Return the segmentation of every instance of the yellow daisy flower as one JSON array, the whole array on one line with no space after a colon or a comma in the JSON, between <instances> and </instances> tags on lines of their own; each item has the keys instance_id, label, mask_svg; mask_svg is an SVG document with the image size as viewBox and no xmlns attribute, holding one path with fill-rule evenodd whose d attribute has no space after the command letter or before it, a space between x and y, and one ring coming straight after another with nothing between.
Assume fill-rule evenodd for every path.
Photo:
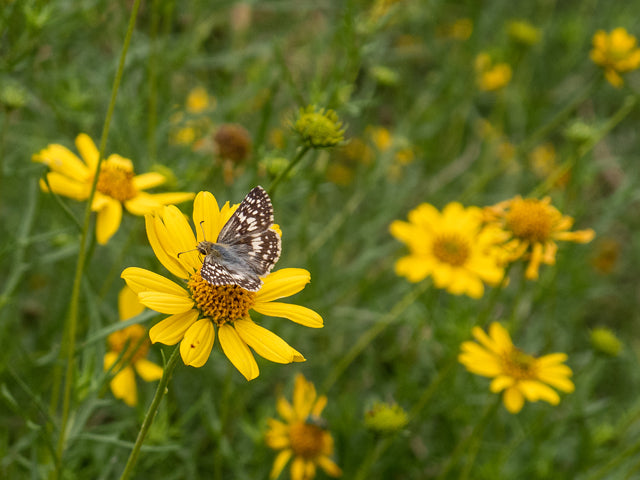
<instances>
[{"instance_id":1,"label":"yellow daisy flower","mask_svg":"<svg viewBox=\"0 0 640 480\"><path fill-rule=\"evenodd\" d=\"M304 357L279 337L251 320L249 312L253 310L267 316L279 316L312 328L323 327L322 317L307 307L273 301L297 293L310 281L310 272L299 268L287 268L272 272L265 278L259 292L250 292L235 285L213 286L201 278L202 258L193 247L205 238L209 241L217 240L219 232L238 206L230 207L228 202L220 209L214 196L208 192L200 192L194 201L193 220L197 233L196 237L185 217L176 206L166 206L162 211L145 216L147 234L151 245L160 262L172 273L187 282L180 285L158 274L139 268L131 267L124 270L122 276L130 287L137 293L142 304L158 312L172 315L150 328L149 334L152 342L173 345L180 342L180 353L185 364L201 368L206 362L214 345L216 327L223 352L235 367L250 381L259 375L258 366L249 346L260 356L277 363L305 362Z\"/></svg>"},{"instance_id":2,"label":"yellow daisy flower","mask_svg":"<svg viewBox=\"0 0 640 480\"><path fill-rule=\"evenodd\" d=\"M104 357L104 371L112 369L116 373L110 382L111 389L115 397L121 399L129 406L135 406L137 402L137 390L135 380L136 371L144 381L152 381L160 379L163 373L162 367L146 359L150 345L145 328L137 323L128 327L110 334L107 340L109 350ZM144 306L138 301L138 296L126 285L119 293L118 302L120 320L123 321L134 317L144 310ZM119 364L113 367L115 363L120 358Z\"/></svg>"},{"instance_id":3,"label":"yellow daisy flower","mask_svg":"<svg viewBox=\"0 0 640 480\"><path fill-rule=\"evenodd\" d=\"M330 457L333 453L333 439L329 431L324 428L320 416L327 402L327 397L323 395L318 397L314 385L306 380L302 374L296 375L293 397L293 405L287 401L284 397L280 397L277 402L277 411L286 422L269 418L269 429L266 435L266 442L269 447L280 452L275 459L269 479L276 479L293 456L290 472L292 480L312 480L315 476L317 467L321 467L328 476L337 477L342 476L342 471Z\"/></svg>"},{"instance_id":4,"label":"yellow daisy flower","mask_svg":"<svg viewBox=\"0 0 640 480\"><path fill-rule=\"evenodd\" d=\"M568 216L564 216L554 207L550 203L550 197L546 197L541 200L533 199L524 199L519 195L511 199L485 208L485 218L491 224L501 228L508 233L508 239L504 246L507 253L507 261L514 261L523 257L528 258L529 263L524 276L529 279L537 279L539 275L539 267L541 263L551 265L555 264L555 257L557 249L556 241L570 241L580 243L586 243L594 239L595 233L592 229L569 232L574 220Z\"/></svg>"},{"instance_id":5,"label":"yellow daisy flower","mask_svg":"<svg viewBox=\"0 0 640 480\"><path fill-rule=\"evenodd\" d=\"M616 28L608 34L602 30L597 31L592 38L593 48L590 53L592 61L603 68L605 72L605 77L610 84L617 88L621 87L624 82L620 74L640 68L640 49L637 45L637 40L635 36L631 35L623 28Z\"/></svg>"},{"instance_id":6,"label":"yellow daisy flower","mask_svg":"<svg viewBox=\"0 0 640 480\"><path fill-rule=\"evenodd\" d=\"M567 393L573 392L575 386L570 379L572 372L564 363L568 356L563 353L554 353L537 358L523 352L514 346L508 333L497 321L490 324L488 336L480 327L474 327L472 333L478 343L471 341L463 342L458 359L470 372L487 377L494 377L489 389L494 393L503 392L503 403L510 413L517 413L522 409L525 399L531 402L542 400L554 405L559 404L560 396L550 386Z\"/></svg>"},{"instance_id":7,"label":"yellow daisy flower","mask_svg":"<svg viewBox=\"0 0 640 480\"><path fill-rule=\"evenodd\" d=\"M407 244L411 254L398 260L395 266L396 273L412 282L418 282L432 275L436 287L447 289L450 293L458 295L465 294L473 298L480 298L484 292L483 282L495 285L502 279L504 272L501 262L501 251L498 243L504 235L499 229L483 227L481 210L477 207L464 208L461 204L454 202L449 204L440 212L430 204L423 203L409 213L407 222L395 220L390 226L390 232L397 239Z\"/></svg>"},{"instance_id":8,"label":"yellow daisy flower","mask_svg":"<svg viewBox=\"0 0 640 480\"><path fill-rule=\"evenodd\" d=\"M102 162L92 206L92 210L97 212L96 233L98 243L106 244L120 226L123 206L133 215L145 215L166 204L179 203L193 198L194 193L170 193L150 194L143 191L163 184L167 178L156 171L135 176L132 161L117 154L112 154ZM91 138L82 132L76 138L75 142L82 159L60 144L51 144L33 156L32 160L47 165L51 171L46 174L47 183L41 180L40 186L45 192L50 188L54 193L80 201L88 200L99 156L99 152Z\"/></svg>"},{"instance_id":9,"label":"yellow daisy flower","mask_svg":"<svg viewBox=\"0 0 640 480\"><path fill-rule=\"evenodd\" d=\"M501 89L508 85L512 77L512 70L509 64L505 63L494 63L490 56L485 53L481 53L476 57L475 64L475 68L477 76L477 83L480 90L485 91L496 91Z\"/></svg>"}]
</instances>

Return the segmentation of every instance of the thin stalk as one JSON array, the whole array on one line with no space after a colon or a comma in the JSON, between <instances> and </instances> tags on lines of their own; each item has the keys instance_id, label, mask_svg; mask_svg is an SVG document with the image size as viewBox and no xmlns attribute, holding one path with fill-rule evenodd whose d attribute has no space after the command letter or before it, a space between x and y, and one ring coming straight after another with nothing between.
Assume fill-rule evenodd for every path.
<instances>
[{"instance_id":1,"label":"thin stalk","mask_svg":"<svg viewBox=\"0 0 640 480\"><path fill-rule=\"evenodd\" d=\"M409 422L415 420L422 410L427 404L437 390L444 379L447 378L451 370L457 362L457 357L453 356L444 367L440 369L437 375L424 390L420 398L414 405L408 415ZM392 444L399 432L393 435L382 438L361 464L353 480L364 480L370 477L369 473L371 468Z\"/></svg>"},{"instance_id":2,"label":"thin stalk","mask_svg":"<svg viewBox=\"0 0 640 480\"><path fill-rule=\"evenodd\" d=\"M374 339L401 316L408 307L416 301L418 297L424 293L431 284L429 281L422 281L411 290L400 300L395 305L387 314L383 316L357 339L351 348L340 360L335 366L325 380L322 386L323 391L328 391L338 378L343 374L346 369L366 348Z\"/></svg>"},{"instance_id":3,"label":"thin stalk","mask_svg":"<svg viewBox=\"0 0 640 480\"><path fill-rule=\"evenodd\" d=\"M269 193L272 197L274 193L277 186L302 159L306 153L310 150L310 147L305 145L306 146L299 147L298 152L296 156L292 162L288 165L286 169L281 172L273 181L268 189Z\"/></svg>"},{"instance_id":4,"label":"thin stalk","mask_svg":"<svg viewBox=\"0 0 640 480\"><path fill-rule=\"evenodd\" d=\"M153 165L156 160L156 154L157 150L156 145L157 112L158 94L158 86L157 63L158 51L157 47L160 13L160 4L159 0L153 0L151 7L150 38L150 51L148 61L148 110L147 141L148 157Z\"/></svg>"},{"instance_id":5,"label":"thin stalk","mask_svg":"<svg viewBox=\"0 0 640 480\"><path fill-rule=\"evenodd\" d=\"M77 263L71 297L69 315L65 326L66 338L66 369L61 422L56 452L56 461L55 478L60 478L62 469L62 457L66 440L66 432L69 415L75 363L74 358L78 319L79 301L82 276L87 258L87 243L91 221L92 205L106 146L107 139L116 99L123 73L126 54L129 46L141 0L136 0L133 6L127 31L112 89L111 97L101 137L98 160L85 210L84 218Z\"/></svg>"},{"instance_id":6,"label":"thin stalk","mask_svg":"<svg viewBox=\"0 0 640 480\"><path fill-rule=\"evenodd\" d=\"M129 478L132 473L137 461L139 453L145 438L155 418L162 399L166 392L168 383L175 368L179 357L179 346L176 346L173 351L163 370L163 375L159 382L153 399L146 414L142 425L133 448L131 452L124 470L119 480L125 480Z\"/></svg>"},{"instance_id":7,"label":"thin stalk","mask_svg":"<svg viewBox=\"0 0 640 480\"><path fill-rule=\"evenodd\" d=\"M492 403L487 405L483 414L479 421L475 425L471 433L460 440L454 449L452 454L442 470L436 480L443 480L452 468L459 463L460 459L466 450L467 446L471 441L482 437L483 432L488 422L493 416L499 405L501 398L499 395ZM475 455L472 454L462 475L465 475L465 470L470 470L475 460Z\"/></svg>"}]
</instances>

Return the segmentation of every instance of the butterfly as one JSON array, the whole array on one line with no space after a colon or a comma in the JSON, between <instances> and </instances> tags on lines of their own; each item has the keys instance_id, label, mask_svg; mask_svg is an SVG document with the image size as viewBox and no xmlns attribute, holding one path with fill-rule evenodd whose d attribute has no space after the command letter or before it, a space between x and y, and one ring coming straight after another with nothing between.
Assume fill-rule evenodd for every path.
<instances>
[{"instance_id":1,"label":"butterfly","mask_svg":"<svg viewBox=\"0 0 640 480\"><path fill-rule=\"evenodd\" d=\"M279 234L271 229L274 221L273 206L267 193L261 186L257 186L249 192L229 219L222 228L215 243L204 240L198 243L196 248L200 254L204 255L203 264L200 271L201 277L212 286L235 285L252 292L258 291L263 283L262 278L268 274L281 256L281 239Z\"/></svg>"}]
</instances>

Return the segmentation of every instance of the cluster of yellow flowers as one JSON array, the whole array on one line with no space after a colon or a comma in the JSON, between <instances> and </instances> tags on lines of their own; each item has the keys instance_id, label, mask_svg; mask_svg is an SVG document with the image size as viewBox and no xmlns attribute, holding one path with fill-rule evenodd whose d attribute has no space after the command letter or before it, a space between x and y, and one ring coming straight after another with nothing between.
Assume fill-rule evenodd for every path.
<instances>
[{"instance_id":1,"label":"cluster of yellow flowers","mask_svg":"<svg viewBox=\"0 0 640 480\"><path fill-rule=\"evenodd\" d=\"M506 282L506 266L521 259L526 261L525 278L538 279L540 264L554 265L557 251L557 241L590 242L595 234L593 230L570 231L574 219L563 215L552 205L549 197L541 199L527 199L517 196L511 199L483 209L474 206L465 208L459 203L450 203L440 212L434 206L424 203L409 212L408 222L397 220L390 224L390 233L408 246L409 255L401 258L395 264L396 273L412 282L419 282L430 276L436 287L444 289L453 294L479 298L484 294L484 284L495 286ZM573 385L568 378L571 374L570 368L562 364L566 359L565 354L552 354L537 359L515 348L506 330L499 323L492 323L489 337L478 326L473 329L473 336L481 343L464 342L459 359L471 372L495 378L491 385L492 392L504 391L504 403L509 412L516 413L522 408L525 398L530 401L544 400L554 404L559 403L559 397L546 383L566 392L573 391Z\"/></svg>"}]
</instances>

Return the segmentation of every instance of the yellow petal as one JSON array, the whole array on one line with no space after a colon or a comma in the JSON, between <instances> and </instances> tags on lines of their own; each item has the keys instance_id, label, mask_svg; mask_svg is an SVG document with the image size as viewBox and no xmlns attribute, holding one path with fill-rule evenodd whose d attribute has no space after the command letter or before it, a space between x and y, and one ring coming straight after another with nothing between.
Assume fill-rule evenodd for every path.
<instances>
[{"instance_id":1,"label":"yellow petal","mask_svg":"<svg viewBox=\"0 0 640 480\"><path fill-rule=\"evenodd\" d=\"M193 271L201 267L201 262L196 251L196 239L190 226L187 220L180 210L173 205L163 207L162 214L162 225L156 223L156 233L167 254L177 258L188 271Z\"/></svg>"},{"instance_id":2,"label":"yellow petal","mask_svg":"<svg viewBox=\"0 0 640 480\"><path fill-rule=\"evenodd\" d=\"M311 411L311 415L316 417L320 417L327 403L327 399L326 395L321 395L316 401Z\"/></svg>"},{"instance_id":3,"label":"yellow petal","mask_svg":"<svg viewBox=\"0 0 640 480\"><path fill-rule=\"evenodd\" d=\"M299 268L285 268L271 273L264 279L264 283L262 287L256 294L255 301L261 303L266 302L293 295L304 289L305 285L310 282L310 274L307 270Z\"/></svg>"},{"instance_id":4,"label":"yellow petal","mask_svg":"<svg viewBox=\"0 0 640 480\"><path fill-rule=\"evenodd\" d=\"M296 376L293 395L293 407L298 419L303 420L308 417L316 401L317 395L314 384L306 380L301 373Z\"/></svg>"},{"instance_id":5,"label":"yellow petal","mask_svg":"<svg viewBox=\"0 0 640 480\"><path fill-rule=\"evenodd\" d=\"M50 172L45 175L51 191L59 195L68 197L78 201L83 201L88 198L90 186L89 185L67 177L57 172ZM45 181L41 178L40 185L41 189L46 192L49 190Z\"/></svg>"},{"instance_id":6,"label":"yellow petal","mask_svg":"<svg viewBox=\"0 0 640 480\"><path fill-rule=\"evenodd\" d=\"M137 175L132 178L132 184L136 190L144 190L158 186L163 184L166 180L165 176L157 172L150 172L138 175Z\"/></svg>"},{"instance_id":7,"label":"yellow petal","mask_svg":"<svg viewBox=\"0 0 640 480\"><path fill-rule=\"evenodd\" d=\"M323 328L323 320L321 316L314 311L308 308L302 306L277 302L268 302L266 303L256 303L253 308L256 311L264 315L278 317L286 318L296 323L313 328Z\"/></svg>"},{"instance_id":8,"label":"yellow petal","mask_svg":"<svg viewBox=\"0 0 640 480\"><path fill-rule=\"evenodd\" d=\"M505 391L503 395L503 402L508 411L513 414L518 413L522 408L524 404L524 398L522 394L516 387L512 387Z\"/></svg>"},{"instance_id":9,"label":"yellow petal","mask_svg":"<svg viewBox=\"0 0 640 480\"><path fill-rule=\"evenodd\" d=\"M197 320L199 315L197 310L191 308L189 311L182 313L172 315L159 322L150 329L149 334L152 343L162 343L166 345L174 345L183 339L186 332Z\"/></svg>"},{"instance_id":10,"label":"yellow petal","mask_svg":"<svg viewBox=\"0 0 640 480\"><path fill-rule=\"evenodd\" d=\"M187 269L186 265L181 262L177 255L169 245L164 245L163 242L166 238L167 234L166 229L159 215L145 215L145 223L148 240L157 258L165 268L178 277L185 279L189 277L189 273L193 270Z\"/></svg>"},{"instance_id":11,"label":"yellow petal","mask_svg":"<svg viewBox=\"0 0 640 480\"><path fill-rule=\"evenodd\" d=\"M293 453L291 449L287 449L280 452L277 456L274 462L270 475L270 479L275 479L279 476L286 465L289 461Z\"/></svg>"},{"instance_id":12,"label":"yellow petal","mask_svg":"<svg viewBox=\"0 0 640 480\"><path fill-rule=\"evenodd\" d=\"M213 324L209 319L201 319L193 324L186 332L183 339L180 344L180 350L181 356L185 364L195 367L202 367L208 359L212 350L215 338L215 332Z\"/></svg>"},{"instance_id":13,"label":"yellow petal","mask_svg":"<svg viewBox=\"0 0 640 480\"><path fill-rule=\"evenodd\" d=\"M196 195L193 208L193 220L196 232L198 242L205 240L215 242L222 226L220 223L220 211L215 197L210 192L202 191ZM204 230L204 239L203 237Z\"/></svg>"},{"instance_id":14,"label":"yellow petal","mask_svg":"<svg viewBox=\"0 0 640 480\"><path fill-rule=\"evenodd\" d=\"M82 183L89 183L93 173L87 167L77 156L64 146L57 144L50 144L47 148L32 156L33 161L43 163L49 167L53 172L57 172L69 178Z\"/></svg>"},{"instance_id":15,"label":"yellow petal","mask_svg":"<svg viewBox=\"0 0 640 480\"><path fill-rule=\"evenodd\" d=\"M158 210L162 205L156 201L148 194L144 192L141 192L133 198L124 202L125 207L131 214L139 216L143 216L154 212Z\"/></svg>"},{"instance_id":16,"label":"yellow petal","mask_svg":"<svg viewBox=\"0 0 640 480\"><path fill-rule=\"evenodd\" d=\"M295 418L295 411L291 405L284 397L280 396L276 402L276 408L280 416L290 424Z\"/></svg>"},{"instance_id":17,"label":"yellow petal","mask_svg":"<svg viewBox=\"0 0 640 480\"><path fill-rule=\"evenodd\" d=\"M118 297L118 307L120 320L126 320L134 317L144 311L144 306L140 303L136 292L133 291L129 286L125 286L120 291Z\"/></svg>"},{"instance_id":18,"label":"yellow petal","mask_svg":"<svg viewBox=\"0 0 640 480\"><path fill-rule=\"evenodd\" d=\"M120 225L122 217L122 204L116 200L111 200L97 213L96 228L96 234L97 242L102 245L106 244L111 237L116 233Z\"/></svg>"},{"instance_id":19,"label":"yellow petal","mask_svg":"<svg viewBox=\"0 0 640 480\"><path fill-rule=\"evenodd\" d=\"M162 292L139 292L139 298L141 303L151 309L161 313L172 314L184 313L188 311L193 307L194 303L190 298L179 295L175 295Z\"/></svg>"},{"instance_id":20,"label":"yellow petal","mask_svg":"<svg viewBox=\"0 0 640 480\"><path fill-rule=\"evenodd\" d=\"M285 364L294 362L298 358L302 357L302 360L296 361L305 361L301 354L291 347L282 339L270 331L256 324L249 318L239 320L235 321L233 325L240 338L246 343L259 355L273 362Z\"/></svg>"},{"instance_id":21,"label":"yellow petal","mask_svg":"<svg viewBox=\"0 0 640 480\"><path fill-rule=\"evenodd\" d=\"M129 365L117 373L110 382L110 386L114 396L119 399L122 399L128 406L135 406L137 403L137 390L135 382L135 376L133 370Z\"/></svg>"},{"instance_id":22,"label":"yellow petal","mask_svg":"<svg viewBox=\"0 0 640 480\"><path fill-rule=\"evenodd\" d=\"M190 298L189 293L179 285L172 281L154 272L137 267L128 267L121 273L121 277L126 281L128 286L135 292L138 293L151 291Z\"/></svg>"},{"instance_id":23,"label":"yellow petal","mask_svg":"<svg viewBox=\"0 0 640 480\"><path fill-rule=\"evenodd\" d=\"M163 374L163 368L160 366L146 359L143 358L136 361L134 365L135 370L140 376L144 380L148 382L157 380L161 378Z\"/></svg>"},{"instance_id":24,"label":"yellow petal","mask_svg":"<svg viewBox=\"0 0 640 480\"><path fill-rule=\"evenodd\" d=\"M234 328L230 325L226 323L219 328L219 334L220 344L224 353L231 362L243 375L247 380L251 380L255 378L259 375L259 369L254 357L247 345L240 337Z\"/></svg>"},{"instance_id":25,"label":"yellow petal","mask_svg":"<svg viewBox=\"0 0 640 480\"><path fill-rule=\"evenodd\" d=\"M91 172L95 172L99 157L99 152L94 142L87 134L81 133L76 137L75 142L76 147L78 151L88 167Z\"/></svg>"},{"instance_id":26,"label":"yellow petal","mask_svg":"<svg viewBox=\"0 0 640 480\"><path fill-rule=\"evenodd\" d=\"M195 194L190 192L167 192L165 193L155 193L147 194L155 201L161 205L165 205L181 203L190 200L194 198Z\"/></svg>"},{"instance_id":27,"label":"yellow petal","mask_svg":"<svg viewBox=\"0 0 640 480\"><path fill-rule=\"evenodd\" d=\"M318 464L324 471L328 475L336 478L342 476L342 471L331 459L326 456L321 456L316 460Z\"/></svg>"},{"instance_id":28,"label":"yellow petal","mask_svg":"<svg viewBox=\"0 0 640 480\"><path fill-rule=\"evenodd\" d=\"M290 470L291 480L308 480L305 474L306 469L305 466L305 460L301 456L296 456L293 461Z\"/></svg>"}]
</instances>

